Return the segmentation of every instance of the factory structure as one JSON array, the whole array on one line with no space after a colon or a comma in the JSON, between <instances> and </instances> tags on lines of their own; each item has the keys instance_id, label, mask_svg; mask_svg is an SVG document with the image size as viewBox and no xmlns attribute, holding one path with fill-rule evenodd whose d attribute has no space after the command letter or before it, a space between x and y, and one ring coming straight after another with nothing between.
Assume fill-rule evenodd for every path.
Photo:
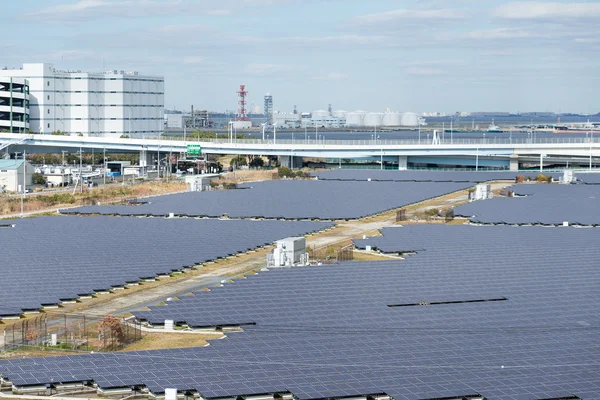
<instances>
[{"instance_id":1,"label":"factory structure","mask_svg":"<svg viewBox=\"0 0 600 400\"><path fill-rule=\"evenodd\" d=\"M90 73L79 71L62 71L54 68L53 64L45 63L23 64L22 68L0 70L0 129L7 129L13 132L29 132L43 134L57 133L71 135L117 137L123 136L141 138L145 136L158 136L164 132L164 78L155 76L144 76L134 71L112 70L101 73Z\"/></svg>"},{"instance_id":2,"label":"factory structure","mask_svg":"<svg viewBox=\"0 0 600 400\"><path fill-rule=\"evenodd\" d=\"M383 128L415 128L426 125L425 120L417 114L412 112L399 113L388 109L384 112L369 112L361 110L352 111L340 110L333 110L331 103L327 110L321 109L310 112L298 112L296 105L292 112L286 112L276 111L274 107L274 96L268 92L263 98L263 109L253 104L248 103L248 91L245 85L241 85L237 91L237 110L225 112L212 112L205 110L194 110L193 106L190 113L183 113L179 111L165 112L164 119L165 128L176 130L187 128L192 130L206 128L244 130L253 127L267 126L283 129L324 128L339 129L364 129L369 130Z\"/></svg>"},{"instance_id":3,"label":"factory structure","mask_svg":"<svg viewBox=\"0 0 600 400\"><path fill-rule=\"evenodd\" d=\"M388 110L385 112L370 112L359 110L350 112L343 110L337 110L333 111L320 109L307 113L273 113L272 119L274 125L280 128L355 128L359 129L396 128L416 128L420 126L425 125L425 121L418 114L410 112L401 113Z\"/></svg>"}]
</instances>

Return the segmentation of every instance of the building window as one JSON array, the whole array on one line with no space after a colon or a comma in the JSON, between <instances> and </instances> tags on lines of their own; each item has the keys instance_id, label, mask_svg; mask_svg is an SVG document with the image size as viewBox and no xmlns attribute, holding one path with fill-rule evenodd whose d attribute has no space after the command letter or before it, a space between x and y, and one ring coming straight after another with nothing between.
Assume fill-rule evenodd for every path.
<instances>
[{"instance_id":1,"label":"building window","mask_svg":"<svg viewBox=\"0 0 600 400\"><path fill-rule=\"evenodd\" d=\"M49 88L50 84L50 81L47 81L47 85Z\"/></svg>"},{"instance_id":2,"label":"building window","mask_svg":"<svg viewBox=\"0 0 600 400\"><path fill-rule=\"evenodd\" d=\"M50 95L47 95L47 100L50 100Z\"/></svg>"},{"instance_id":3,"label":"building window","mask_svg":"<svg viewBox=\"0 0 600 400\"><path fill-rule=\"evenodd\" d=\"M47 127L50 128L50 123L49 124L48 122Z\"/></svg>"},{"instance_id":4,"label":"building window","mask_svg":"<svg viewBox=\"0 0 600 400\"><path fill-rule=\"evenodd\" d=\"M50 109L47 109L47 113L49 116L50 112Z\"/></svg>"}]
</instances>

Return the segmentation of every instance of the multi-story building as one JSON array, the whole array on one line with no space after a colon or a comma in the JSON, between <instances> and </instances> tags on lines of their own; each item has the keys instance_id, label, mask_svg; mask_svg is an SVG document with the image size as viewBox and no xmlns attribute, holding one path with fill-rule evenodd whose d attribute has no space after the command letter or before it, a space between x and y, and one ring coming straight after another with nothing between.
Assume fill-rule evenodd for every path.
<instances>
[{"instance_id":1,"label":"multi-story building","mask_svg":"<svg viewBox=\"0 0 600 400\"><path fill-rule=\"evenodd\" d=\"M29 89L28 80L21 78L16 78L0 76L0 131L7 131L11 133L26 133L29 129Z\"/></svg>"},{"instance_id":2,"label":"multi-story building","mask_svg":"<svg viewBox=\"0 0 600 400\"><path fill-rule=\"evenodd\" d=\"M30 95L30 131L47 134L58 131L73 135L110 136L117 137L124 136L135 137L156 136L164 132L164 77L141 76L136 72L128 72L115 70L102 73L87 73L79 71L60 71L54 68L52 64L41 63L37 64L26 64L20 69L0 70L0 77L28 79Z\"/></svg>"}]
</instances>

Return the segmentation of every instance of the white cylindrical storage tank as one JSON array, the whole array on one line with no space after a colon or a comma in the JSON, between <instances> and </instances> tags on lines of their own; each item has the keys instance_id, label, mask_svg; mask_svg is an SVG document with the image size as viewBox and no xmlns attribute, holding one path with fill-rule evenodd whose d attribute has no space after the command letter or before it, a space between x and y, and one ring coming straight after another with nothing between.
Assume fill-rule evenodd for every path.
<instances>
[{"instance_id":1,"label":"white cylindrical storage tank","mask_svg":"<svg viewBox=\"0 0 600 400\"><path fill-rule=\"evenodd\" d=\"M372 112L365 114L364 120L363 122L365 127L373 127L380 126L382 125L383 113Z\"/></svg>"},{"instance_id":2,"label":"white cylindrical storage tank","mask_svg":"<svg viewBox=\"0 0 600 400\"><path fill-rule=\"evenodd\" d=\"M326 110L316 110L312 112L311 115L313 119L319 119L330 116L329 112Z\"/></svg>"},{"instance_id":3,"label":"white cylindrical storage tank","mask_svg":"<svg viewBox=\"0 0 600 400\"><path fill-rule=\"evenodd\" d=\"M396 127L401 126L401 116L399 113L395 112L386 112L383 116L382 121L382 125L388 127Z\"/></svg>"},{"instance_id":4,"label":"white cylindrical storage tank","mask_svg":"<svg viewBox=\"0 0 600 400\"><path fill-rule=\"evenodd\" d=\"M352 126L359 127L364 126L364 118L366 114L366 112L364 111L358 110L356 111L350 112L346 114L346 126Z\"/></svg>"},{"instance_id":5,"label":"white cylindrical storage tank","mask_svg":"<svg viewBox=\"0 0 600 400\"><path fill-rule=\"evenodd\" d=\"M402 115L401 121L401 125L403 126L414 127L418 127L419 125L419 116L415 113L409 112L407 112Z\"/></svg>"},{"instance_id":6,"label":"white cylindrical storage tank","mask_svg":"<svg viewBox=\"0 0 600 400\"><path fill-rule=\"evenodd\" d=\"M333 117L334 117L342 119L345 119L348 112L344 110L336 110L332 112Z\"/></svg>"}]
</instances>

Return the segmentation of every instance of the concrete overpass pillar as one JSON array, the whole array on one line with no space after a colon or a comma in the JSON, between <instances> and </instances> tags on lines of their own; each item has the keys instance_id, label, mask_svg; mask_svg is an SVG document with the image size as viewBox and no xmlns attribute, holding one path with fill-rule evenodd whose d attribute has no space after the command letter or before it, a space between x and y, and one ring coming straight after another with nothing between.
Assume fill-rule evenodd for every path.
<instances>
[{"instance_id":1,"label":"concrete overpass pillar","mask_svg":"<svg viewBox=\"0 0 600 400\"><path fill-rule=\"evenodd\" d=\"M302 157L294 156L280 156L280 162L281 166L286 167L293 169L303 168L302 167L303 163L303 159Z\"/></svg>"},{"instance_id":2,"label":"concrete overpass pillar","mask_svg":"<svg viewBox=\"0 0 600 400\"><path fill-rule=\"evenodd\" d=\"M518 155L514 154L511 154L510 157L510 163L509 170L512 171L518 171L519 168Z\"/></svg>"},{"instance_id":3,"label":"concrete overpass pillar","mask_svg":"<svg viewBox=\"0 0 600 400\"><path fill-rule=\"evenodd\" d=\"M140 166L146 167L154 165L153 164L153 154L145 150L141 150L140 153L140 160L139 162Z\"/></svg>"},{"instance_id":4,"label":"concrete overpass pillar","mask_svg":"<svg viewBox=\"0 0 600 400\"><path fill-rule=\"evenodd\" d=\"M408 165L407 156L399 156L398 159L398 170L406 170L408 169Z\"/></svg>"}]
</instances>

